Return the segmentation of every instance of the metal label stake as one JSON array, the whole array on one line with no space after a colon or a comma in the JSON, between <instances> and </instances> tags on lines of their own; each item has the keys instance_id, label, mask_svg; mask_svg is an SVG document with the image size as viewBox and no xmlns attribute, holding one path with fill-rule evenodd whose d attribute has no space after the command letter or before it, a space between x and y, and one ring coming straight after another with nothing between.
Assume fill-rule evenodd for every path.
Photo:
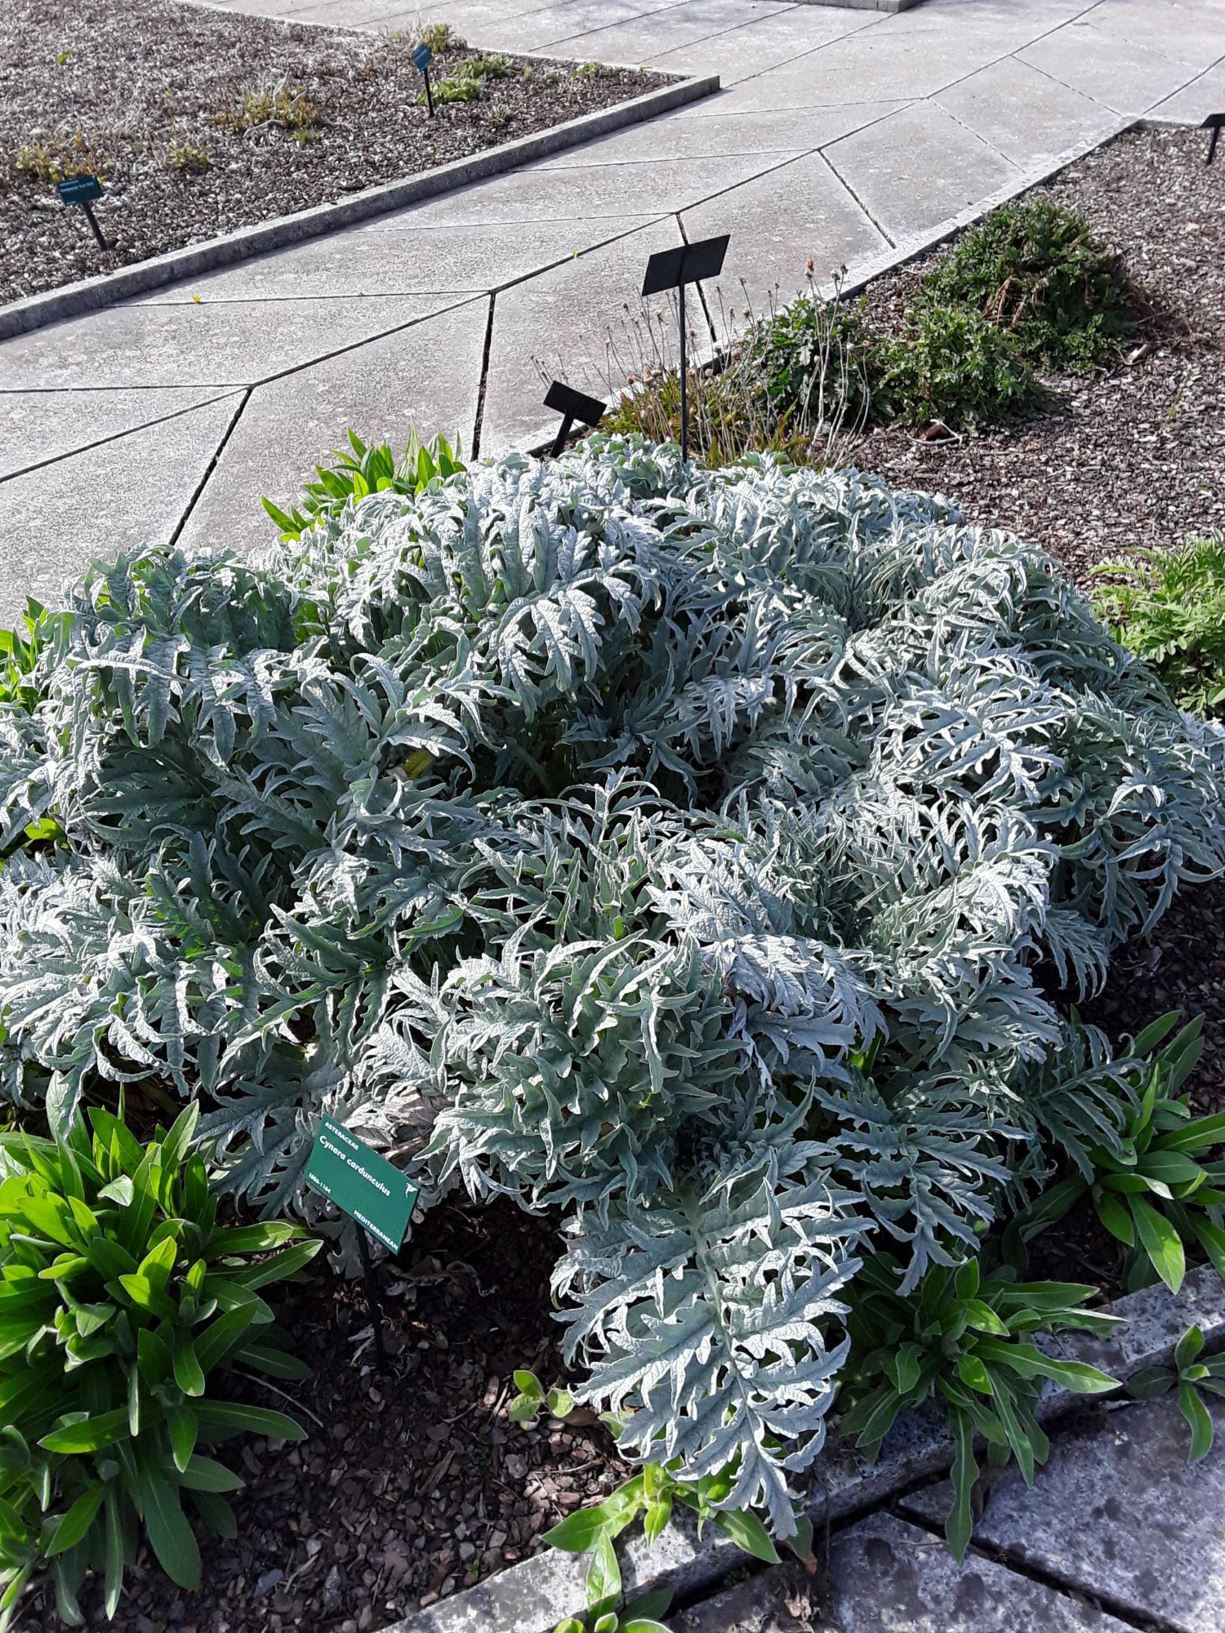
<instances>
[{"instance_id":1,"label":"metal label stake","mask_svg":"<svg viewBox=\"0 0 1225 1633\"><path fill-rule=\"evenodd\" d=\"M649 258L642 291L643 298L673 289L677 290L680 337L680 437L682 460L688 460L688 419L686 286L718 275L721 271L731 235L724 235L656 253Z\"/></svg>"},{"instance_id":2,"label":"metal label stake","mask_svg":"<svg viewBox=\"0 0 1225 1633\"><path fill-rule=\"evenodd\" d=\"M551 457L557 457L562 452L576 420L594 429L599 423L606 411L607 405L599 400L578 391L555 379L550 386L544 400L544 405L562 415L562 421L551 450Z\"/></svg>"},{"instance_id":3,"label":"metal label stake","mask_svg":"<svg viewBox=\"0 0 1225 1633\"><path fill-rule=\"evenodd\" d=\"M102 187L97 177L89 174L64 179L57 183L57 192L66 206L77 206L82 208L99 248L110 251L113 247L105 238L93 212L92 204L104 196Z\"/></svg>"},{"instance_id":4,"label":"metal label stake","mask_svg":"<svg viewBox=\"0 0 1225 1633\"><path fill-rule=\"evenodd\" d=\"M376 1283L368 1238L374 1235L393 1255L401 1249L419 1192L405 1175L334 1119L322 1116L303 1176L306 1186L332 1202L358 1225L357 1236L366 1298L371 1317L377 1363L381 1372L389 1366L383 1331L383 1310Z\"/></svg>"},{"instance_id":5,"label":"metal label stake","mask_svg":"<svg viewBox=\"0 0 1225 1633\"><path fill-rule=\"evenodd\" d=\"M421 43L412 50L411 59L423 76L427 100L428 117L432 118L434 114L434 107L429 69L433 59L433 54L428 45Z\"/></svg>"}]
</instances>

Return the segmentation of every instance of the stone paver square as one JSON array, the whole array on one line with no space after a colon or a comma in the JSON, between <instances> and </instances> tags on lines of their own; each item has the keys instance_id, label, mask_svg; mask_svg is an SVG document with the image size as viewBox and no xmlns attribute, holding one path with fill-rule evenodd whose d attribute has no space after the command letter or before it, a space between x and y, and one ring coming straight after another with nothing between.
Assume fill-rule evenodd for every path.
<instances>
[{"instance_id":1,"label":"stone paver square","mask_svg":"<svg viewBox=\"0 0 1225 1633\"><path fill-rule=\"evenodd\" d=\"M679 4L669 5L647 15L554 40L559 55L632 66L684 46L786 9L791 0L681 0Z\"/></svg>"},{"instance_id":2,"label":"stone paver square","mask_svg":"<svg viewBox=\"0 0 1225 1633\"><path fill-rule=\"evenodd\" d=\"M638 213L658 215L670 213L728 189L775 166L781 160L778 152L624 163L550 166L540 164L474 185L433 204L382 218L363 229L370 232L394 230L397 225L523 224L544 221L582 221Z\"/></svg>"},{"instance_id":3,"label":"stone paver square","mask_svg":"<svg viewBox=\"0 0 1225 1633\"><path fill-rule=\"evenodd\" d=\"M1091 24L1080 21L1069 24L1017 52L1018 57L1118 112L1136 115L1144 112L1193 77L1194 69L1151 46L1136 45Z\"/></svg>"},{"instance_id":4,"label":"stone paver square","mask_svg":"<svg viewBox=\"0 0 1225 1633\"><path fill-rule=\"evenodd\" d=\"M743 154L770 154L781 158L822 147L896 110L902 103L870 103L824 108L721 114L716 98L707 117L671 120L665 138L671 157L712 157ZM648 159L657 151L664 133L647 124L608 137L550 161L551 168L582 168L591 163L624 163ZM727 196L741 197L739 187Z\"/></svg>"},{"instance_id":5,"label":"stone paver square","mask_svg":"<svg viewBox=\"0 0 1225 1633\"><path fill-rule=\"evenodd\" d=\"M986 143L932 103L918 103L828 146L825 156L884 233L895 242L931 229L1018 177L1018 170Z\"/></svg>"},{"instance_id":6,"label":"stone paver square","mask_svg":"<svg viewBox=\"0 0 1225 1633\"><path fill-rule=\"evenodd\" d=\"M1031 1491L1010 1467L993 1487L975 1539L1116 1604L1142 1621L1150 1618L1182 1633L1221 1633L1225 1617L1225 1401L1210 1404L1219 1442L1204 1462L1187 1467L1188 1430L1170 1398L1111 1413L1103 1421L1060 1433ZM903 1498L903 1510L933 1520L942 1519L949 1499L946 1484Z\"/></svg>"},{"instance_id":7,"label":"stone paver square","mask_svg":"<svg viewBox=\"0 0 1225 1633\"><path fill-rule=\"evenodd\" d=\"M168 543L206 473L239 401L232 395L0 483L0 627L11 628L30 594L49 606L60 605L64 580L77 577L94 557L112 561L119 553L151 543Z\"/></svg>"},{"instance_id":8,"label":"stone paver square","mask_svg":"<svg viewBox=\"0 0 1225 1633\"><path fill-rule=\"evenodd\" d=\"M1121 118L1110 109L1011 56L942 91L935 100L943 108L1019 166L1059 156L1077 144L1117 129Z\"/></svg>"},{"instance_id":9,"label":"stone paver square","mask_svg":"<svg viewBox=\"0 0 1225 1633\"><path fill-rule=\"evenodd\" d=\"M89 447L215 400L221 393L210 389L160 389L158 390L64 390L0 392L0 480L30 468L49 463L82 448Z\"/></svg>"},{"instance_id":10,"label":"stone paver square","mask_svg":"<svg viewBox=\"0 0 1225 1633\"><path fill-rule=\"evenodd\" d=\"M803 1589L786 1569L768 1571L684 1614L674 1622L676 1633L773 1633L810 1628L813 1633L1124 1633L1124 1624L1104 1612L973 1554L959 1566L940 1537L879 1512L835 1536L831 1546L828 1587L812 1610L802 1605Z\"/></svg>"},{"instance_id":11,"label":"stone paver square","mask_svg":"<svg viewBox=\"0 0 1225 1633\"><path fill-rule=\"evenodd\" d=\"M1184 62L1197 69L1203 69L1221 58L1221 14L1201 4L1186 5L1174 0L1110 0L1096 6L1087 20L1097 29L1134 45L1157 50L1162 56Z\"/></svg>"},{"instance_id":12,"label":"stone paver square","mask_svg":"<svg viewBox=\"0 0 1225 1633\"><path fill-rule=\"evenodd\" d=\"M880 15L871 11L802 5L766 16L687 46L666 50L648 59L651 65L665 72L692 74L718 73L722 84L728 86L782 64L880 21Z\"/></svg>"},{"instance_id":13,"label":"stone paver square","mask_svg":"<svg viewBox=\"0 0 1225 1633\"><path fill-rule=\"evenodd\" d=\"M831 272L886 249L886 242L821 154L812 154L681 215L687 238L694 240L714 235L736 223L718 287L725 306L742 310L746 295L758 317L767 314L771 300L784 304L804 287L806 262L811 257L817 278L823 283ZM706 288L713 315L719 300L715 290ZM786 199L786 211L779 210L780 197Z\"/></svg>"},{"instance_id":14,"label":"stone paver square","mask_svg":"<svg viewBox=\"0 0 1225 1633\"><path fill-rule=\"evenodd\" d=\"M254 390L229 438L207 487L184 530L184 543L245 549L276 539L260 501L264 495L283 505L292 500L330 449L342 446L351 427L368 442L386 440L403 447L414 425L426 436L441 432L470 450L488 313L488 302L482 299Z\"/></svg>"},{"instance_id":15,"label":"stone paver square","mask_svg":"<svg viewBox=\"0 0 1225 1633\"><path fill-rule=\"evenodd\" d=\"M301 297L343 297L348 300L375 295L416 293L438 295L437 304L450 304L537 272L609 238L650 223L656 216L603 217L591 221L536 222L529 234L510 233L501 225L426 226L420 216L398 215L393 226L369 224L197 278L192 284L178 284L147 298L152 304L191 303L197 293L206 301L279 300Z\"/></svg>"},{"instance_id":16,"label":"stone paver square","mask_svg":"<svg viewBox=\"0 0 1225 1633\"><path fill-rule=\"evenodd\" d=\"M410 324L469 297L418 295L350 299L158 303L156 296L133 301L0 343L0 390L57 386L168 386L249 384L310 362L324 354Z\"/></svg>"}]
</instances>

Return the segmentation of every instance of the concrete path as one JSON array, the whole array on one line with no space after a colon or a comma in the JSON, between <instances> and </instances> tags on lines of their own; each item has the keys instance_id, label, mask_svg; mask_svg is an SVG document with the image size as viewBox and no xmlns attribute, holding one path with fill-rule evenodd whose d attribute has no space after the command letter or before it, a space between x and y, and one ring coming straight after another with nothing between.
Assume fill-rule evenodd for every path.
<instances>
[{"instance_id":1,"label":"concrete path","mask_svg":"<svg viewBox=\"0 0 1225 1633\"><path fill-rule=\"evenodd\" d=\"M831 1548L826 1579L812 1584L793 1568L767 1571L675 1619L676 1633L1001 1633L1118 1633L1141 1627L1149 1633L1222 1633L1225 1613L1225 1404L1211 1404L1218 1440L1205 1462L1187 1466L1188 1430L1172 1398L1087 1416L1084 1428L1061 1431L1031 1490L1011 1466L988 1491L972 1549L960 1567L949 1554L941 1534L950 1495L946 1484L924 1488L898 1501L893 1513L878 1512L838 1533Z\"/></svg>"},{"instance_id":2,"label":"concrete path","mask_svg":"<svg viewBox=\"0 0 1225 1633\"><path fill-rule=\"evenodd\" d=\"M1225 0L931 0L899 15L773 0L441 0L400 11L388 0L220 0L228 8L361 28L411 28L424 12L481 46L721 75L725 90L695 106L424 205L0 344L0 624L10 623L27 592L53 601L64 575L150 538L250 547L273 537L258 498L290 499L316 460L352 426L368 437L403 440L412 424L457 435L468 452L495 453L540 442L547 428L541 373L607 395L633 363L623 308L636 313L643 266L653 249L728 230L733 246L712 308L761 309L801 287L810 257L819 276L845 263L852 278L897 259L946 224L1045 173L1062 153L1096 142L1142 113L1197 120L1225 105Z\"/></svg>"}]
</instances>

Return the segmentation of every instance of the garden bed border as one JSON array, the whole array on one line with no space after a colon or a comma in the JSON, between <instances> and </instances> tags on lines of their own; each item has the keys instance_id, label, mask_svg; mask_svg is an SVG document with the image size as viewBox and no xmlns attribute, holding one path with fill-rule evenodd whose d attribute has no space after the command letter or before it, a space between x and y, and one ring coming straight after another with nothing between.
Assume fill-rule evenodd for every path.
<instances>
[{"instance_id":1,"label":"garden bed border","mask_svg":"<svg viewBox=\"0 0 1225 1633\"><path fill-rule=\"evenodd\" d=\"M550 1633L560 1619L581 1612L588 1559L548 1550L382 1629L387 1633ZM1225 1279L1209 1264L1189 1273L1178 1296L1159 1284L1116 1300L1107 1308L1125 1321L1107 1337L1074 1331L1043 1345L1065 1358L1088 1362L1123 1380L1144 1367L1168 1362L1178 1339L1192 1323L1201 1326L1209 1350L1225 1347ZM920 1411L902 1415L874 1465L868 1463L848 1445L839 1445L822 1468L822 1487L810 1500L809 1512L816 1526L855 1518L908 1488L944 1474L952 1462L952 1447L940 1413ZM666 1587L689 1601L714 1592L729 1572L749 1565L747 1557L719 1531L699 1539L688 1517L673 1522L653 1546L636 1533L625 1547L622 1564L627 1595ZM1048 1384L1039 1407L1038 1417L1048 1425L1077 1411L1092 1410L1085 1397ZM1092 1399L1114 1402L1118 1394Z\"/></svg>"},{"instance_id":2,"label":"garden bed border","mask_svg":"<svg viewBox=\"0 0 1225 1633\"><path fill-rule=\"evenodd\" d=\"M632 98L397 181L366 188L340 199L240 229L0 306L0 341L193 277L314 238L321 237L494 176L639 123L711 95L721 87L718 74L687 77Z\"/></svg>"}]
</instances>

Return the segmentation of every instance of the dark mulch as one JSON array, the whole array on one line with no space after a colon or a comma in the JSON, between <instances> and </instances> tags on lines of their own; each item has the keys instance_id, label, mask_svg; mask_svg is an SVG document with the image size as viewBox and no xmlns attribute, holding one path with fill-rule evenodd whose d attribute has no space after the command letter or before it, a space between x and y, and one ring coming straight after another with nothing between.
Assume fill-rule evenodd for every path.
<instances>
[{"instance_id":1,"label":"dark mulch","mask_svg":"<svg viewBox=\"0 0 1225 1633\"><path fill-rule=\"evenodd\" d=\"M530 1217L505 1201L477 1209L448 1204L424 1215L404 1253L406 1265L381 1268L392 1370L378 1373L361 1284L342 1281L325 1268L278 1300L278 1318L314 1372L309 1383L293 1386L293 1411L311 1436L297 1448L272 1448L262 1440L228 1442L220 1454L249 1481L235 1501L240 1536L232 1543L202 1536L204 1589L185 1595L164 1578L146 1551L112 1625L87 1601L90 1625L138 1633L366 1633L538 1550L541 1534L565 1514L601 1497L628 1474L610 1455L611 1439L603 1429L542 1419L532 1431L507 1418L514 1368L528 1367L547 1384L562 1380L558 1324L550 1314L547 1267L561 1254L556 1222ZM41 1594L28 1602L18 1633L57 1627L53 1603ZM250 1397L277 1407L285 1402L256 1390Z\"/></svg>"},{"instance_id":2,"label":"dark mulch","mask_svg":"<svg viewBox=\"0 0 1225 1633\"><path fill-rule=\"evenodd\" d=\"M955 441L929 442L895 429L873 431L856 450L856 463L896 484L943 492L962 505L971 520L1016 531L1059 555L1082 582L1093 563L1133 547L1179 543L1192 532L1225 526L1225 355L1220 319L1225 306L1225 161L1204 166L1205 139L1198 131L1164 130L1128 133L1072 166L1041 191L1085 215L1104 240L1124 252L1132 276L1158 308L1158 316L1136 335L1140 357L1107 373L1048 380L1049 403L1021 422ZM871 311L900 309L931 258L878 280L868 297Z\"/></svg>"},{"instance_id":3,"label":"dark mulch","mask_svg":"<svg viewBox=\"0 0 1225 1633\"><path fill-rule=\"evenodd\" d=\"M667 77L624 69L575 72L575 65L507 57L507 76L487 79L478 100L439 106L433 121L416 101L423 81L410 60L411 34L358 33L229 14L163 0L14 0L0 12L0 303L419 172L643 93ZM103 175L108 194L96 211L114 250L104 253L95 245L81 211L61 205L50 176L29 171L38 159ZM302 93L319 111L301 142L290 129L266 121L246 130L227 123L249 92L274 92ZM436 83L455 73L467 49L439 53L432 74ZM173 163L176 150L180 161L204 154L209 164L200 174Z\"/></svg>"}]
</instances>

